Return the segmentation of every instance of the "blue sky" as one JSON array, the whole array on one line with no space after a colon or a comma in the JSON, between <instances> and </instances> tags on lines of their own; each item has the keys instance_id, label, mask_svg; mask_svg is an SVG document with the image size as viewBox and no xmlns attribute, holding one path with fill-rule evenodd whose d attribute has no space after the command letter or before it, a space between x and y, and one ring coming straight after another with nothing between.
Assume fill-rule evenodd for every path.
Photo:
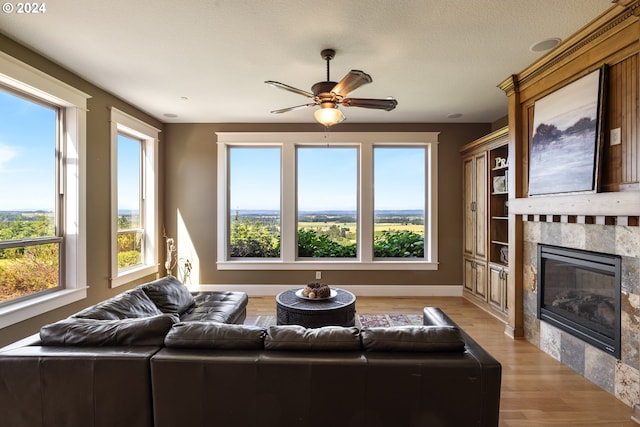
<instances>
[{"instance_id":1,"label":"blue sky","mask_svg":"<svg viewBox=\"0 0 640 427\"><path fill-rule=\"evenodd\" d=\"M2 193L0 200L0 210L42 210L53 211L55 207L55 159L56 113L53 109L34 103L0 90L0 186Z\"/></svg>"},{"instance_id":2,"label":"blue sky","mask_svg":"<svg viewBox=\"0 0 640 427\"><path fill-rule=\"evenodd\" d=\"M56 110L4 91L0 89L0 186L2 193L0 200L0 211L25 210L42 210L51 211L55 210L56 138ZM119 204L121 209L139 209L139 169L140 145L129 138L119 137Z\"/></svg>"},{"instance_id":3,"label":"blue sky","mask_svg":"<svg viewBox=\"0 0 640 427\"><path fill-rule=\"evenodd\" d=\"M298 149L298 208L303 211L332 210L357 210L357 178L358 150L352 147L340 148L305 148ZM280 206L279 192L280 186L280 151L276 148L232 148L230 155L230 195L230 210L278 210ZM424 166L425 162L424 150L420 148L395 148L381 147L374 150L375 198L375 210L404 209L423 209L425 186Z\"/></svg>"}]
</instances>

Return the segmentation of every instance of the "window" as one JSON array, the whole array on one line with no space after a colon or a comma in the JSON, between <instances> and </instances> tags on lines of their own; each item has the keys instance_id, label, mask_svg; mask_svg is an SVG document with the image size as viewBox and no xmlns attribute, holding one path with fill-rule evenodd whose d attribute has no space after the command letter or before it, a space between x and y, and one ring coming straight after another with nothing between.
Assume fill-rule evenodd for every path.
<instances>
[{"instance_id":1,"label":"window","mask_svg":"<svg viewBox=\"0 0 640 427\"><path fill-rule=\"evenodd\" d=\"M383 258L424 258L425 220L425 147L399 147L383 146L373 148L374 161L373 165L374 175L374 257Z\"/></svg>"},{"instance_id":2,"label":"window","mask_svg":"<svg viewBox=\"0 0 640 427\"><path fill-rule=\"evenodd\" d=\"M156 158L158 130L124 113L112 108L111 112L112 130L112 286L118 286L159 271L157 265L157 187L156 180L157 162Z\"/></svg>"},{"instance_id":3,"label":"window","mask_svg":"<svg viewBox=\"0 0 640 427\"><path fill-rule=\"evenodd\" d=\"M218 241L218 269L338 269L342 270L411 268L416 269L437 269L437 208L435 191L437 187L437 133L218 133L218 235L227 237ZM238 251L240 247L260 248L256 250ZM243 234L238 232L238 224L243 225ZM267 253L266 246L278 249Z\"/></svg>"},{"instance_id":4,"label":"window","mask_svg":"<svg viewBox=\"0 0 640 427\"><path fill-rule=\"evenodd\" d=\"M251 258L278 258L280 254L280 149L273 147L230 147L229 152L229 213L230 233L229 237L230 245L229 255L232 259L236 257Z\"/></svg>"},{"instance_id":5,"label":"window","mask_svg":"<svg viewBox=\"0 0 640 427\"><path fill-rule=\"evenodd\" d=\"M357 189L358 149L353 147L326 147L298 146L297 151L297 200L298 258L309 257L355 258L357 254L358 193Z\"/></svg>"},{"instance_id":6,"label":"window","mask_svg":"<svg viewBox=\"0 0 640 427\"><path fill-rule=\"evenodd\" d=\"M87 95L5 54L0 52L0 179L4 194L0 202L0 328L19 322L86 297L86 281L84 200L84 157Z\"/></svg>"}]
</instances>

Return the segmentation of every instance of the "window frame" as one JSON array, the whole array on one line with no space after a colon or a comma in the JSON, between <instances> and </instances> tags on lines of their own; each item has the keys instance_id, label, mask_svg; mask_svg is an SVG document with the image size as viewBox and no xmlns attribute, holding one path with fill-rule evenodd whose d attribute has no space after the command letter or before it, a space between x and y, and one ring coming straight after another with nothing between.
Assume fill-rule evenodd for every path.
<instances>
[{"instance_id":1,"label":"window frame","mask_svg":"<svg viewBox=\"0 0 640 427\"><path fill-rule=\"evenodd\" d=\"M87 293L86 264L86 207L85 203L86 183L86 114L89 95L47 74L0 51L0 84L12 91L15 91L35 100L58 108L59 146L57 164L57 188L56 193L58 202L57 222L61 229L62 242L59 260L60 286L49 291L18 299L14 302L8 302L0 307L0 329L9 326L86 298Z\"/></svg>"},{"instance_id":2,"label":"window frame","mask_svg":"<svg viewBox=\"0 0 640 427\"><path fill-rule=\"evenodd\" d=\"M393 270L410 268L417 270L438 270L437 248L438 244L437 226L438 220L437 200L438 176L438 132L349 132L309 133L217 132L217 168L218 176L217 201L218 205L217 220L218 236L228 236L229 212L228 205L229 194L228 181L228 147L239 146L267 147L274 146L281 147L281 257L269 259L241 259L228 257L228 237L217 241L217 269L224 270ZM305 145L340 146L356 146L359 152L358 165L358 254L356 258L322 259L297 258L296 159L296 147ZM373 146L420 146L425 148L425 234L430 240L425 241L424 258L373 258L374 207L373 198Z\"/></svg>"},{"instance_id":3,"label":"window frame","mask_svg":"<svg viewBox=\"0 0 640 427\"><path fill-rule=\"evenodd\" d=\"M158 209L158 144L160 130L124 112L112 107L110 112L111 116L111 273L110 282L112 288L123 285L152 274L156 274L159 270L158 251ZM118 266L118 248L117 244L118 228L118 209L117 160L118 138L119 134L141 141L141 198L141 227L144 231L143 254L143 264L120 270Z\"/></svg>"}]
</instances>

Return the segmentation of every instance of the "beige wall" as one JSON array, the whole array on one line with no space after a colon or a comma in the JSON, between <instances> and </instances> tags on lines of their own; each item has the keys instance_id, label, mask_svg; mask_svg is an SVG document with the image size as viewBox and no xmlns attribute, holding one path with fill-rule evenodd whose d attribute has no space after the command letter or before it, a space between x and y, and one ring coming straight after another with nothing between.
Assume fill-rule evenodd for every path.
<instances>
[{"instance_id":1,"label":"beige wall","mask_svg":"<svg viewBox=\"0 0 640 427\"><path fill-rule=\"evenodd\" d=\"M0 346L36 332L44 324L61 319L87 306L121 292L133 286L127 285L114 289L109 288L110 264L110 219L109 215L110 203L110 185L109 181L110 169L110 120L109 107L113 106L138 118L162 130L163 124L123 101L100 89L39 55L32 52L0 34L0 44L2 51L90 95L88 102L86 158L87 164L86 200L87 262L87 280L88 286L87 299L44 314L12 326L0 330ZM163 202L161 190L160 197L160 206ZM160 212L160 223L162 223L162 212Z\"/></svg>"},{"instance_id":2,"label":"beige wall","mask_svg":"<svg viewBox=\"0 0 640 427\"><path fill-rule=\"evenodd\" d=\"M256 124L166 124L165 129L165 215L167 234L176 237L179 253L191 252L190 260L195 262L196 277L192 277L192 283L209 284L300 284L313 279L314 273L310 271L221 271L216 270L217 248L216 190L217 186L216 156L217 148L215 132L231 132L235 131L254 132L322 132L323 128L316 124L287 124L278 125ZM323 271L323 281L335 285L459 285L462 281L461 248L462 235L460 147L491 130L491 124L364 124L344 123L339 126L339 132L395 131L439 132L439 213L439 267L437 271L420 271L408 269L401 271ZM190 248L180 247L181 242Z\"/></svg>"}]
</instances>

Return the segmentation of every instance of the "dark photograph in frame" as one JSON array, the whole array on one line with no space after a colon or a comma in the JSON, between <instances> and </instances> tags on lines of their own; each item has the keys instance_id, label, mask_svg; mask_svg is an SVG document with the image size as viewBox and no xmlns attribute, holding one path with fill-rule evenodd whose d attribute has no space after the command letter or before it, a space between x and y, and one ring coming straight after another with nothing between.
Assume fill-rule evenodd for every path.
<instances>
[{"instance_id":1,"label":"dark photograph in frame","mask_svg":"<svg viewBox=\"0 0 640 427\"><path fill-rule=\"evenodd\" d=\"M602 117L603 88L605 70L604 66L536 101L534 107L533 134L529 162L529 196L549 194L598 191Z\"/></svg>"}]
</instances>

